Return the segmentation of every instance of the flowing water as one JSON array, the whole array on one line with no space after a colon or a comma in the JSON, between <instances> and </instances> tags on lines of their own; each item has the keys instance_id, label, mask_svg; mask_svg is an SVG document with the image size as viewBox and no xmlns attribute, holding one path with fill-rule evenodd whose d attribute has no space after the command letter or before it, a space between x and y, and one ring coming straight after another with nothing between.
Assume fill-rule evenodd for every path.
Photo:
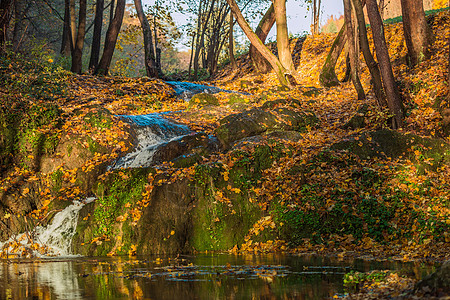
<instances>
[{"instance_id":1,"label":"flowing water","mask_svg":"<svg viewBox=\"0 0 450 300\"><path fill-rule=\"evenodd\" d=\"M51 223L47 226L36 226L33 231L16 235L4 242L0 242L0 249L13 256L25 256L25 253L31 255L39 257L46 257L53 256L68 257L73 256L71 246L73 237L76 231L79 212L85 204L92 202L96 198L89 198L83 201L76 201L54 216Z\"/></svg>"},{"instance_id":2,"label":"flowing water","mask_svg":"<svg viewBox=\"0 0 450 300\"><path fill-rule=\"evenodd\" d=\"M213 255L181 256L176 259L165 257L148 257L130 258L126 257L106 258L76 258L68 260L13 261L0 263L0 299L184 299L321 299L330 298L334 295L344 293L343 282L343 275L351 270L364 271L375 269L390 269L401 270L419 278L432 269L416 264L408 264L393 262L383 262L356 260L342 261L333 258L317 256L297 256L280 254L250 255L217 254Z\"/></svg>"},{"instance_id":3,"label":"flowing water","mask_svg":"<svg viewBox=\"0 0 450 300\"><path fill-rule=\"evenodd\" d=\"M192 97L194 95L200 93L208 93L212 94L221 92L225 92L234 93L233 91L224 90L217 87L211 86L209 86L187 82L168 81L165 83L167 83L173 87L177 96L185 100L185 101L189 101Z\"/></svg>"},{"instance_id":4,"label":"flowing water","mask_svg":"<svg viewBox=\"0 0 450 300\"><path fill-rule=\"evenodd\" d=\"M124 115L120 116L126 121L130 123L134 126L137 137L138 144L134 150L125 156L118 159L112 167L113 169L126 168L132 168L147 167L151 165L153 156L159 146L163 145L163 144L183 137L191 132L188 126L176 123L164 117L164 114L158 113L154 113L152 114L131 116L133 115Z\"/></svg>"}]
</instances>

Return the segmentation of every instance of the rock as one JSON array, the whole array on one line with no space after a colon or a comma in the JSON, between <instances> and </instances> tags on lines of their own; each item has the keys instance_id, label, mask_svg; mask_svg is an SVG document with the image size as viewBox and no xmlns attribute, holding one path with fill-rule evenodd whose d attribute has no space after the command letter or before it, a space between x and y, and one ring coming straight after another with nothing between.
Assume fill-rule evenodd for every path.
<instances>
[{"instance_id":1,"label":"rock","mask_svg":"<svg viewBox=\"0 0 450 300\"><path fill-rule=\"evenodd\" d=\"M368 109L369 108L367 104L363 104L344 126L344 128L349 128L353 129L364 128L366 124L365 120Z\"/></svg>"},{"instance_id":2,"label":"rock","mask_svg":"<svg viewBox=\"0 0 450 300\"><path fill-rule=\"evenodd\" d=\"M211 94L207 93L200 93L195 95L194 95L189 102L189 107L198 106L202 107L205 106L211 105L213 106L217 106L219 105L219 101L218 98Z\"/></svg>"},{"instance_id":3,"label":"rock","mask_svg":"<svg viewBox=\"0 0 450 300\"><path fill-rule=\"evenodd\" d=\"M364 160L373 157L385 157L398 158L401 156L405 159L409 159L425 167L435 168L443 163L450 163L450 145L439 139L424 138L413 134L404 134L397 131L382 129L384 130L374 131L351 137L346 140L333 145L330 149L335 150L346 150L357 155ZM415 154L417 150L420 155Z\"/></svg>"},{"instance_id":4,"label":"rock","mask_svg":"<svg viewBox=\"0 0 450 300\"><path fill-rule=\"evenodd\" d=\"M247 102L241 95L237 94L231 94L229 97L228 105L239 104L243 104Z\"/></svg>"},{"instance_id":5,"label":"rock","mask_svg":"<svg viewBox=\"0 0 450 300\"><path fill-rule=\"evenodd\" d=\"M166 161L171 161L177 158L182 156L186 156L194 154L202 155L206 155L218 149L218 141L202 132L191 135L185 136L179 139L165 143L158 147L153 157L153 163L155 164L160 163Z\"/></svg>"},{"instance_id":6,"label":"rock","mask_svg":"<svg viewBox=\"0 0 450 300\"><path fill-rule=\"evenodd\" d=\"M270 128L273 128L277 123L276 117L272 113L264 111L265 110L255 108L241 113L230 115L220 120L220 125L215 132L217 137L224 147L228 148L233 142L241 139L247 137L261 134Z\"/></svg>"},{"instance_id":7,"label":"rock","mask_svg":"<svg viewBox=\"0 0 450 300\"><path fill-rule=\"evenodd\" d=\"M274 138L288 141L297 142L301 139L302 139L302 135L299 132L295 131L275 131L267 134L267 137L270 138Z\"/></svg>"},{"instance_id":8,"label":"rock","mask_svg":"<svg viewBox=\"0 0 450 300\"><path fill-rule=\"evenodd\" d=\"M310 113L303 113L292 109L281 107L271 112L266 111L260 108L256 108L226 117L220 121L220 125L215 132L217 137L225 149L230 147L235 142L247 137L259 135L267 131L282 130L288 130L303 131L309 126L314 126L318 120L314 114Z\"/></svg>"},{"instance_id":9,"label":"rock","mask_svg":"<svg viewBox=\"0 0 450 300\"><path fill-rule=\"evenodd\" d=\"M416 284L415 289L416 292L421 292L429 295L444 296L448 296L450 293L450 260L447 260L437 271L427 276L422 280Z\"/></svg>"},{"instance_id":10,"label":"rock","mask_svg":"<svg viewBox=\"0 0 450 300\"><path fill-rule=\"evenodd\" d=\"M303 95L307 97L315 97L321 94L322 90L318 88L312 87L305 87L306 91L303 92Z\"/></svg>"}]
</instances>

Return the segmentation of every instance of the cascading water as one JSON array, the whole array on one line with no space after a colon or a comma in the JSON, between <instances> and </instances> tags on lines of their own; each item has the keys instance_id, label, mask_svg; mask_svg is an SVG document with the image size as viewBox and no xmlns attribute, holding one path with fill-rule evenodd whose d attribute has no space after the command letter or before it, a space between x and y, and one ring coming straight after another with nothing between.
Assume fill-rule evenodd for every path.
<instances>
[{"instance_id":1,"label":"cascading water","mask_svg":"<svg viewBox=\"0 0 450 300\"><path fill-rule=\"evenodd\" d=\"M163 114L153 113L154 114L130 116L132 115L122 115L121 117L133 125L137 134L138 144L134 151L118 159L111 167L112 169L147 167L151 165L153 156L159 146L163 144L180 138L190 133L188 126L175 123L168 119L164 118Z\"/></svg>"},{"instance_id":2,"label":"cascading water","mask_svg":"<svg viewBox=\"0 0 450 300\"><path fill-rule=\"evenodd\" d=\"M74 201L74 203L55 215L51 223L47 227L38 226L31 232L16 235L5 242L0 242L0 250L6 253L16 253L20 256L24 256L28 252L33 251L29 254L40 257L53 256L73 256L71 252L71 242L76 230L79 212L85 204L89 203L95 200L95 198L88 198L83 201Z\"/></svg>"},{"instance_id":3,"label":"cascading water","mask_svg":"<svg viewBox=\"0 0 450 300\"><path fill-rule=\"evenodd\" d=\"M185 100L185 101L189 101L195 94L202 93L208 93L212 94L222 92L232 92L230 91L224 90L217 87L203 85L187 82L167 81L166 83L172 86L174 89L177 96Z\"/></svg>"}]
</instances>

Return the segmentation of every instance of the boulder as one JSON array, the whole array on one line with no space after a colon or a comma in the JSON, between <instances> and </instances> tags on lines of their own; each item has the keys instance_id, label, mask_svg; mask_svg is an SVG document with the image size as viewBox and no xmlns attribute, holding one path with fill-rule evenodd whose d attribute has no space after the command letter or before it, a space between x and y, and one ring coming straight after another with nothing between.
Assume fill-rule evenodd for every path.
<instances>
[{"instance_id":1,"label":"boulder","mask_svg":"<svg viewBox=\"0 0 450 300\"><path fill-rule=\"evenodd\" d=\"M277 131L281 130L286 131L286 130L303 131L310 127L315 126L318 121L317 117L312 113L308 113L300 112L296 110L284 107L280 107L270 112L263 109L264 108L256 108L236 114L230 115L221 120L220 121L220 125L215 132L217 137L221 143L223 148L227 149L235 142L247 137L259 135L265 132ZM266 109L273 106L270 104L266 104Z\"/></svg>"},{"instance_id":2,"label":"boulder","mask_svg":"<svg viewBox=\"0 0 450 300\"><path fill-rule=\"evenodd\" d=\"M366 124L365 119L366 121L366 115L368 111L368 107L369 108L367 104L363 104L344 126L344 128L356 129L360 128L364 128Z\"/></svg>"},{"instance_id":3,"label":"boulder","mask_svg":"<svg viewBox=\"0 0 450 300\"><path fill-rule=\"evenodd\" d=\"M207 93L200 93L195 95L194 95L189 102L189 107L198 106L202 107L211 105L212 106L218 106L219 102L218 98L211 94Z\"/></svg>"},{"instance_id":4,"label":"boulder","mask_svg":"<svg viewBox=\"0 0 450 300\"><path fill-rule=\"evenodd\" d=\"M444 296L448 296L450 293L450 260L447 260L437 271L427 276L422 280L416 284L414 291L424 293L429 295Z\"/></svg>"},{"instance_id":5,"label":"boulder","mask_svg":"<svg viewBox=\"0 0 450 300\"><path fill-rule=\"evenodd\" d=\"M350 137L346 140L335 144L330 148L333 150L345 150L355 154L361 158L366 159L374 157L386 157L397 158L402 157L405 159L409 159L426 167L430 167L435 168L443 163L450 163L450 145L439 139L426 138L411 134L406 134L392 130L382 129L384 130L373 131Z\"/></svg>"},{"instance_id":6,"label":"boulder","mask_svg":"<svg viewBox=\"0 0 450 300\"><path fill-rule=\"evenodd\" d=\"M204 133L200 132L195 134L185 136L179 139L168 142L161 145L157 148L153 156L153 163L155 164L160 163L166 161L171 161L183 156L187 157L194 154L202 155L206 155L214 151L218 150L218 146L217 140L213 137L211 137Z\"/></svg>"}]
</instances>

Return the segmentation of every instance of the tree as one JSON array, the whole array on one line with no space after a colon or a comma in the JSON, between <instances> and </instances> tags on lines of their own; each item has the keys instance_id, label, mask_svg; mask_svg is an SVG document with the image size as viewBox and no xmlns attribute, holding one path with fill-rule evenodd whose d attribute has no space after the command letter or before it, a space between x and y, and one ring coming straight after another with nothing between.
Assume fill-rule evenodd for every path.
<instances>
[{"instance_id":1,"label":"tree","mask_svg":"<svg viewBox=\"0 0 450 300\"><path fill-rule=\"evenodd\" d=\"M234 22L233 14L231 12L229 15L229 43L228 47L229 51L229 57L231 66L233 70L233 71L237 69L238 68L236 60L234 54L234 40L233 36Z\"/></svg>"},{"instance_id":2,"label":"tree","mask_svg":"<svg viewBox=\"0 0 450 300\"><path fill-rule=\"evenodd\" d=\"M89 70L95 70L98 65L99 55L100 57L101 38L102 28L103 22L104 0L97 0L95 8L94 29L92 41L91 53L89 65Z\"/></svg>"},{"instance_id":3,"label":"tree","mask_svg":"<svg viewBox=\"0 0 450 300\"><path fill-rule=\"evenodd\" d=\"M13 0L4 0L0 1L0 46L2 46L3 51L7 40L8 29L10 21L10 17L11 9L13 2Z\"/></svg>"},{"instance_id":4,"label":"tree","mask_svg":"<svg viewBox=\"0 0 450 300\"><path fill-rule=\"evenodd\" d=\"M312 8L313 15L312 34L314 35L319 33L320 19L321 0L313 0L313 10Z\"/></svg>"},{"instance_id":5,"label":"tree","mask_svg":"<svg viewBox=\"0 0 450 300\"><path fill-rule=\"evenodd\" d=\"M77 36L76 27L76 9L75 0L68 0L70 1L69 5L70 15L70 26L71 30L72 42L73 47L71 48L75 47L76 41L76 34Z\"/></svg>"},{"instance_id":6,"label":"tree","mask_svg":"<svg viewBox=\"0 0 450 300\"><path fill-rule=\"evenodd\" d=\"M358 24L359 32L359 36L361 45L361 49L365 60L369 70L374 88L374 92L379 104L384 107L388 105L387 104L383 91L383 87L382 84L380 71L378 65L375 60L371 52L367 35L366 23L363 10L363 6L365 4L365 0L363 0L364 3L362 4L360 0L352 0L355 11Z\"/></svg>"},{"instance_id":7,"label":"tree","mask_svg":"<svg viewBox=\"0 0 450 300\"><path fill-rule=\"evenodd\" d=\"M287 25L286 4L286 0L273 0L277 32L277 42L278 56L281 63L285 69L289 72L292 77L296 72L295 67L292 59L292 55L290 50L290 46L288 30Z\"/></svg>"},{"instance_id":8,"label":"tree","mask_svg":"<svg viewBox=\"0 0 450 300\"><path fill-rule=\"evenodd\" d=\"M350 0L344 0L344 11L345 23L347 35L347 43L349 52L350 64L350 73L353 84L356 90L358 95L358 99L361 100L365 99L365 93L360 81L358 73L358 66L357 61L360 53L356 51L355 40L356 42L355 36L352 17L352 5Z\"/></svg>"},{"instance_id":9,"label":"tree","mask_svg":"<svg viewBox=\"0 0 450 300\"><path fill-rule=\"evenodd\" d=\"M72 66L71 71L75 73L81 74L82 70L82 59L84 42L86 25L86 20L87 0L80 0L79 15L79 21L75 44L74 48L72 52Z\"/></svg>"},{"instance_id":10,"label":"tree","mask_svg":"<svg viewBox=\"0 0 450 300\"><path fill-rule=\"evenodd\" d=\"M15 0L14 3L14 10L15 14L14 21L13 40L12 42L14 51L18 51L23 40L26 32L27 26L25 20L25 16L27 8L27 4L26 1L22 0Z\"/></svg>"},{"instance_id":11,"label":"tree","mask_svg":"<svg viewBox=\"0 0 450 300\"><path fill-rule=\"evenodd\" d=\"M275 15L273 3L266 12L255 31L255 33L262 42L264 43L270 31L275 23ZM270 72L272 69L270 63L263 57L261 53L256 50L256 47L251 44L249 50L249 54L253 64L254 68L259 72L264 74Z\"/></svg>"},{"instance_id":12,"label":"tree","mask_svg":"<svg viewBox=\"0 0 450 300\"><path fill-rule=\"evenodd\" d=\"M125 8L126 0L118 0L113 20L110 23L106 35L103 53L98 66L94 72L96 74L107 75L108 73L117 40L119 34L123 19Z\"/></svg>"},{"instance_id":13,"label":"tree","mask_svg":"<svg viewBox=\"0 0 450 300\"><path fill-rule=\"evenodd\" d=\"M60 54L64 56L69 56L73 48L72 37L71 25L70 6L70 0L65 0L65 10L64 15L62 41L61 45Z\"/></svg>"},{"instance_id":14,"label":"tree","mask_svg":"<svg viewBox=\"0 0 450 300\"><path fill-rule=\"evenodd\" d=\"M325 62L321 72L319 76L319 81L321 85L325 87L329 87L336 86L340 84L340 82L335 72L335 67L339 57L344 48L347 38L346 32L345 30L346 26L345 22L333 43L331 48L328 54Z\"/></svg>"},{"instance_id":15,"label":"tree","mask_svg":"<svg viewBox=\"0 0 450 300\"><path fill-rule=\"evenodd\" d=\"M399 128L402 126L403 110L402 102L398 88L395 81L384 34L384 28L376 0L367 0L366 2L367 10L373 34L375 49L380 68L382 78L387 98L388 107L393 116L392 121L392 128Z\"/></svg>"},{"instance_id":16,"label":"tree","mask_svg":"<svg viewBox=\"0 0 450 300\"><path fill-rule=\"evenodd\" d=\"M429 56L429 48L431 44L431 31L426 21L423 5L423 0L401 0L404 33L407 47L409 60L411 65L417 65L425 58Z\"/></svg>"},{"instance_id":17,"label":"tree","mask_svg":"<svg viewBox=\"0 0 450 300\"><path fill-rule=\"evenodd\" d=\"M253 31L250 26L245 19L235 1L236 0L227 0L231 10L237 20L238 23L250 41L255 47L269 62L274 70L279 81L281 85L287 87L292 88L295 83L291 82L290 74L288 70L284 67L278 59L264 44Z\"/></svg>"},{"instance_id":18,"label":"tree","mask_svg":"<svg viewBox=\"0 0 450 300\"><path fill-rule=\"evenodd\" d=\"M151 28L147 18L144 13L141 0L134 0L136 11L142 28L144 41L145 58L144 59L146 73L148 77L153 77L157 78L159 77L155 54L153 46L153 41Z\"/></svg>"}]
</instances>

